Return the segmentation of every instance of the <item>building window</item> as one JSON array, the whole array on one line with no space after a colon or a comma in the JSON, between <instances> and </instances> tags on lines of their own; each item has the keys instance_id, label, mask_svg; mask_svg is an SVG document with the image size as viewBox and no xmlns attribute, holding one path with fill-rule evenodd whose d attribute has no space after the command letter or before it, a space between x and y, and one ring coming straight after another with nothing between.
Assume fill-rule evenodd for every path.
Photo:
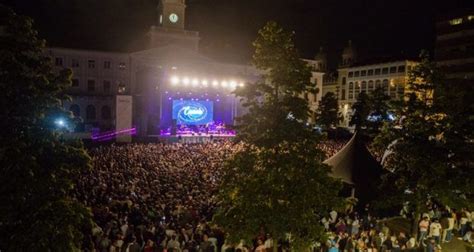
<instances>
[{"instance_id":1,"label":"building window","mask_svg":"<svg viewBox=\"0 0 474 252\"><path fill-rule=\"evenodd\" d=\"M362 70L361 72L361 76L366 76L366 72L368 72L366 70Z\"/></svg>"},{"instance_id":2,"label":"building window","mask_svg":"<svg viewBox=\"0 0 474 252\"><path fill-rule=\"evenodd\" d=\"M75 59L72 59L71 66L75 68L79 67L79 60Z\"/></svg>"},{"instance_id":3,"label":"building window","mask_svg":"<svg viewBox=\"0 0 474 252\"><path fill-rule=\"evenodd\" d=\"M474 21L474 15L469 15L467 19L469 20L467 21Z\"/></svg>"},{"instance_id":4,"label":"building window","mask_svg":"<svg viewBox=\"0 0 474 252\"><path fill-rule=\"evenodd\" d=\"M354 73L354 77L359 77L359 73L360 75L359 71L355 71Z\"/></svg>"},{"instance_id":5,"label":"building window","mask_svg":"<svg viewBox=\"0 0 474 252\"><path fill-rule=\"evenodd\" d=\"M72 105L71 105L69 109L73 114L76 117L80 117L80 109L79 105L75 104L74 104Z\"/></svg>"},{"instance_id":6,"label":"building window","mask_svg":"<svg viewBox=\"0 0 474 252\"><path fill-rule=\"evenodd\" d=\"M388 74L388 68L383 68L382 70L382 74Z\"/></svg>"},{"instance_id":7,"label":"building window","mask_svg":"<svg viewBox=\"0 0 474 252\"><path fill-rule=\"evenodd\" d=\"M371 93L373 91L374 87L374 83L371 79L368 83L368 93Z\"/></svg>"},{"instance_id":8,"label":"building window","mask_svg":"<svg viewBox=\"0 0 474 252\"><path fill-rule=\"evenodd\" d=\"M86 108L86 119L87 119L91 120L96 119L96 111L95 106L91 105L88 105Z\"/></svg>"},{"instance_id":9,"label":"building window","mask_svg":"<svg viewBox=\"0 0 474 252\"><path fill-rule=\"evenodd\" d=\"M342 85L346 85L346 77L343 77L342 80Z\"/></svg>"},{"instance_id":10,"label":"building window","mask_svg":"<svg viewBox=\"0 0 474 252\"><path fill-rule=\"evenodd\" d=\"M381 69L375 69L375 75L380 75L381 71Z\"/></svg>"},{"instance_id":11,"label":"building window","mask_svg":"<svg viewBox=\"0 0 474 252\"><path fill-rule=\"evenodd\" d=\"M88 60L88 68L93 69L95 68L95 60Z\"/></svg>"},{"instance_id":12,"label":"building window","mask_svg":"<svg viewBox=\"0 0 474 252\"><path fill-rule=\"evenodd\" d=\"M111 108L108 106L103 106L101 109L101 115L102 119L108 120L106 119L111 119Z\"/></svg>"},{"instance_id":13,"label":"building window","mask_svg":"<svg viewBox=\"0 0 474 252\"><path fill-rule=\"evenodd\" d=\"M349 92L348 99L352 99L353 97L354 84L351 82L349 84Z\"/></svg>"},{"instance_id":14,"label":"building window","mask_svg":"<svg viewBox=\"0 0 474 252\"><path fill-rule=\"evenodd\" d=\"M353 72L349 72L348 76L349 78L353 77Z\"/></svg>"},{"instance_id":15,"label":"building window","mask_svg":"<svg viewBox=\"0 0 474 252\"><path fill-rule=\"evenodd\" d=\"M360 83L356 82L355 82L355 92L354 96L357 97L357 96L360 92Z\"/></svg>"},{"instance_id":16,"label":"building window","mask_svg":"<svg viewBox=\"0 0 474 252\"><path fill-rule=\"evenodd\" d=\"M402 66L398 66L398 72L400 73L404 73L405 71L405 67L403 64Z\"/></svg>"},{"instance_id":17,"label":"building window","mask_svg":"<svg viewBox=\"0 0 474 252\"><path fill-rule=\"evenodd\" d=\"M397 85L397 89L398 97L402 97L404 94L404 85L400 83L400 84Z\"/></svg>"},{"instance_id":18,"label":"building window","mask_svg":"<svg viewBox=\"0 0 474 252\"><path fill-rule=\"evenodd\" d=\"M111 89L111 82L107 80L104 80L103 83L103 89L104 93L110 93Z\"/></svg>"},{"instance_id":19,"label":"building window","mask_svg":"<svg viewBox=\"0 0 474 252\"><path fill-rule=\"evenodd\" d=\"M389 82L386 78L384 81L383 79L382 86L383 90L385 94L388 94L388 90Z\"/></svg>"},{"instance_id":20,"label":"building window","mask_svg":"<svg viewBox=\"0 0 474 252\"><path fill-rule=\"evenodd\" d=\"M368 91L366 90L367 88L367 82L366 81L362 81L361 87L361 91L364 92Z\"/></svg>"},{"instance_id":21,"label":"building window","mask_svg":"<svg viewBox=\"0 0 474 252\"><path fill-rule=\"evenodd\" d=\"M73 78L72 81L72 87L79 87L79 79Z\"/></svg>"},{"instance_id":22,"label":"building window","mask_svg":"<svg viewBox=\"0 0 474 252\"><path fill-rule=\"evenodd\" d=\"M110 69L111 67L111 62L109 61L104 61L104 69Z\"/></svg>"},{"instance_id":23,"label":"building window","mask_svg":"<svg viewBox=\"0 0 474 252\"><path fill-rule=\"evenodd\" d=\"M55 65L58 66L63 66L63 58L60 57L56 57L55 60Z\"/></svg>"},{"instance_id":24,"label":"building window","mask_svg":"<svg viewBox=\"0 0 474 252\"><path fill-rule=\"evenodd\" d=\"M390 96L391 98L395 98L396 96L396 89L397 87L393 80L391 80L390 85Z\"/></svg>"},{"instance_id":25,"label":"building window","mask_svg":"<svg viewBox=\"0 0 474 252\"><path fill-rule=\"evenodd\" d=\"M120 62L122 63L119 63L119 69L121 70L125 70L126 66L126 64L124 62Z\"/></svg>"},{"instance_id":26,"label":"building window","mask_svg":"<svg viewBox=\"0 0 474 252\"><path fill-rule=\"evenodd\" d=\"M397 71L397 67L391 67L390 69L390 73L396 73Z\"/></svg>"},{"instance_id":27,"label":"building window","mask_svg":"<svg viewBox=\"0 0 474 252\"><path fill-rule=\"evenodd\" d=\"M381 87L381 81L380 80L376 80L375 85L375 87L376 89Z\"/></svg>"},{"instance_id":28,"label":"building window","mask_svg":"<svg viewBox=\"0 0 474 252\"><path fill-rule=\"evenodd\" d=\"M462 24L463 20L462 18L454 18L456 19L451 19L449 22L449 24L455 26L453 25L457 25Z\"/></svg>"},{"instance_id":29,"label":"building window","mask_svg":"<svg viewBox=\"0 0 474 252\"><path fill-rule=\"evenodd\" d=\"M95 80L88 80L87 85L88 83L87 88L87 89L90 93L91 92L95 91Z\"/></svg>"},{"instance_id":30,"label":"building window","mask_svg":"<svg viewBox=\"0 0 474 252\"><path fill-rule=\"evenodd\" d=\"M374 73L373 69L369 69L371 70L368 70L368 76L372 76Z\"/></svg>"},{"instance_id":31,"label":"building window","mask_svg":"<svg viewBox=\"0 0 474 252\"><path fill-rule=\"evenodd\" d=\"M346 99L345 96L346 96L345 93L345 89L342 89L341 92L341 100L345 100Z\"/></svg>"}]
</instances>

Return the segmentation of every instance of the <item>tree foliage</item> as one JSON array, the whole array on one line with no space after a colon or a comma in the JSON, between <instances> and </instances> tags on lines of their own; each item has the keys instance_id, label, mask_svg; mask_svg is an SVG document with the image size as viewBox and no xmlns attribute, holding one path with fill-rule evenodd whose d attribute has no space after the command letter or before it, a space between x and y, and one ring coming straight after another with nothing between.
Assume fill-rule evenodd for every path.
<instances>
[{"instance_id":1,"label":"tree foliage","mask_svg":"<svg viewBox=\"0 0 474 252\"><path fill-rule=\"evenodd\" d=\"M342 117L339 111L337 98L334 93L328 91L322 98L319 102L318 107L316 113L316 124L321 125L324 130L328 130L332 128L337 126L340 121L341 121Z\"/></svg>"},{"instance_id":2,"label":"tree foliage","mask_svg":"<svg viewBox=\"0 0 474 252\"><path fill-rule=\"evenodd\" d=\"M291 233L293 247L306 246L315 240L321 240L324 234L320 221L321 216L342 202L337 196L340 188L339 182L329 176L330 168L321 162L325 159L323 152L317 146L319 139L306 125L309 114L308 102L302 97L302 93L314 90L310 80L311 75L310 68L300 58L293 44L292 35L281 28L275 22L270 22L260 30L254 45L255 53L253 58L255 66L265 73L262 80L237 92L249 113L240 118L239 137L244 143L244 148L227 163L219 197L221 201L220 208L214 220L230 234L229 239L235 241L242 239L252 240L262 228L276 239L285 239Z\"/></svg>"},{"instance_id":3,"label":"tree foliage","mask_svg":"<svg viewBox=\"0 0 474 252\"><path fill-rule=\"evenodd\" d=\"M370 102L369 97L365 92L361 92L358 96L356 102L352 105L352 109L353 113L351 117L351 119L349 123L350 126L354 125L356 130L356 131L360 131L362 128L366 128L368 120L367 119L371 112L371 106Z\"/></svg>"},{"instance_id":4,"label":"tree foliage","mask_svg":"<svg viewBox=\"0 0 474 252\"><path fill-rule=\"evenodd\" d=\"M68 116L61 110L61 100L65 98L62 94L70 84L71 70L65 70L57 74L52 67L51 60L44 56L44 41L37 38L37 34L32 28L32 20L15 14L9 9L0 5L1 30L0 35L0 86L2 91L0 100L2 109L0 115L0 124L3 132L0 136L1 145L0 150L0 250L11 251L76 251L80 247L82 235L81 228L91 224L89 211L80 204L71 199L69 195L73 185L73 180L81 170L90 166L90 161L81 144L75 143L67 144L54 129L54 118L61 115Z\"/></svg>"},{"instance_id":5,"label":"tree foliage","mask_svg":"<svg viewBox=\"0 0 474 252\"><path fill-rule=\"evenodd\" d=\"M380 135L375 140L375 145L382 150L388 147L389 154L384 165L390 171L384 178L384 185L394 189L395 197L384 196L386 201L409 201L414 205L417 214L424 210L424 204L428 198L435 200L451 207L460 207L473 203L473 156L472 113L473 109L472 102L461 92L451 93L450 89L436 65L430 61L427 55L423 53L420 65L414 68L410 75L408 90L405 98L395 109L398 120L385 124ZM449 98L454 96L459 99L454 107ZM460 104L464 102L464 106Z\"/></svg>"}]
</instances>

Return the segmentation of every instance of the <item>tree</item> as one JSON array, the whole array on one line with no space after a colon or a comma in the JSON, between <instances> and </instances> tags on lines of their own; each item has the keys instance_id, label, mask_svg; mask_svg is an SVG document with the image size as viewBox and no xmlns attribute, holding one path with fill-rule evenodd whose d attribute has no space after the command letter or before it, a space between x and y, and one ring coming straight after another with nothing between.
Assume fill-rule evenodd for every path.
<instances>
[{"instance_id":1,"label":"tree","mask_svg":"<svg viewBox=\"0 0 474 252\"><path fill-rule=\"evenodd\" d=\"M65 98L62 94L70 84L71 70L65 70L57 74L53 69L50 59L44 55L44 41L37 38L37 34L32 28L32 20L16 14L0 4L1 21L0 46L0 67L1 103L0 124L3 132L0 136L0 203L0 251L78 251L81 243L82 229L91 225L90 211L70 197L73 181L81 170L90 166L90 160L80 143L66 143L54 129L54 119L58 116L69 116L61 110L61 100Z\"/></svg>"},{"instance_id":2,"label":"tree","mask_svg":"<svg viewBox=\"0 0 474 252\"><path fill-rule=\"evenodd\" d=\"M342 118L338 108L338 101L334 93L328 91L322 98L319 102L318 107L316 113L316 124L321 125L323 129L328 130L332 128L332 127L336 127Z\"/></svg>"},{"instance_id":3,"label":"tree","mask_svg":"<svg viewBox=\"0 0 474 252\"><path fill-rule=\"evenodd\" d=\"M389 105L390 97L385 93L386 91L381 87L377 87L372 93L369 98L370 108L369 121L367 122L368 130L369 134L373 136L377 135L380 131L383 124L389 120L389 111L391 108L390 103Z\"/></svg>"},{"instance_id":4,"label":"tree","mask_svg":"<svg viewBox=\"0 0 474 252\"><path fill-rule=\"evenodd\" d=\"M359 131L367 126L367 119L370 114L371 110L371 104L370 104L368 95L364 92L361 92L358 96L356 103L353 104L352 107L353 114L349 123L350 126L355 125L356 132L357 131Z\"/></svg>"},{"instance_id":5,"label":"tree","mask_svg":"<svg viewBox=\"0 0 474 252\"><path fill-rule=\"evenodd\" d=\"M266 73L262 80L236 92L249 112L240 118L239 139L244 142L244 147L226 164L225 173L219 194L220 208L214 220L228 232L230 240L235 241L242 239L251 240L263 229L275 239L287 239L287 235L291 235L291 243L293 247L304 247L317 240L323 240L324 230L320 222L321 217L342 202L338 195L340 183L329 176L330 168L322 162L326 157L317 146L320 139L306 125L309 115L309 108L306 100L300 94L313 90L310 80L311 75L310 68L299 57L293 43L292 35L281 28L274 22L270 22L260 30L254 45L255 49L253 60L256 67Z\"/></svg>"},{"instance_id":6,"label":"tree","mask_svg":"<svg viewBox=\"0 0 474 252\"><path fill-rule=\"evenodd\" d=\"M473 203L473 161L472 124L463 123L464 132L471 131L469 136L462 136L457 132L458 124L455 120L461 114L446 109L447 101L442 95L438 98L435 94L443 94L442 90L447 89L442 75L434 63L430 62L428 57L424 54L419 65L414 69L410 75L408 92L405 98L395 109L398 120L384 125L381 133L375 140L375 145L381 150L388 148L390 154L383 166L390 172L383 177L383 186L392 189L393 195L385 194L381 201L399 204L408 200L414 207L413 225L415 230L421 213L426 210L426 201L430 199L452 207L460 207ZM457 140L449 139L452 137Z\"/></svg>"}]
</instances>

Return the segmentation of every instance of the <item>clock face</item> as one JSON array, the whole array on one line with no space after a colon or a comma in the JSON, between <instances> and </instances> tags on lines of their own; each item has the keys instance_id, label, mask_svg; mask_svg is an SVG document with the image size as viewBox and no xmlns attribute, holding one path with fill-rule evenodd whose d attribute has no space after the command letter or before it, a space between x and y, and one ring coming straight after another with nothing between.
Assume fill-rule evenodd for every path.
<instances>
[{"instance_id":1,"label":"clock face","mask_svg":"<svg viewBox=\"0 0 474 252\"><path fill-rule=\"evenodd\" d=\"M178 20L178 15L174 13L172 13L171 15L170 13L169 19L172 23L176 23Z\"/></svg>"}]
</instances>

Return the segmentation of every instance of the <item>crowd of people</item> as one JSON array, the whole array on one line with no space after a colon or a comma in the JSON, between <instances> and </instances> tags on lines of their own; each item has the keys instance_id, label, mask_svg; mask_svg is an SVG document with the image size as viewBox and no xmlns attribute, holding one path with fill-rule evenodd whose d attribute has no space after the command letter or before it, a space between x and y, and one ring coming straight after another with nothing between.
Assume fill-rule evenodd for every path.
<instances>
[{"instance_id":1,"label":"crowd of people","mask_svg":"<svg viewBox=\"0 0 474 252\"><path fill-rule=\"evenodd\" d=\"M428 211L423 214L421 219L418 224L418 235L415 237L405 231L395 230L391 230L387 224L391 221L377 219L371 215L368 204L364 209L363 213L359 215L357 212L352 212L342 215L334 211L330 212L328 216L322 219L322 221L330 237L326 244L318 244L317 251L341 252L350 251L372 252L385 251L395 252L408 251L417 251L436 252L441 251L441 244L451 242L455 237L466 242L472 246L473 240L472 234L474 213L464 208L458 211L446 207L442 207L429 201L427 204ZM411 218L413 213L409 209L404 207L400 213L402 218Z\"/></svg>"},{"instance_id":2,"label":"crowd of people","mask_svg":"<svg viewBox=\"0 0 474 252\"><path fill-rule=\"evenodd\" d=\"M74 193L78 200L91 207L96 225L86 236L83 250L104 252L123 251L204 251L251 251L254 247L257 252L274 245L269 235L263 234L251 244L227 244L221 230L208 224L212 217L216 204L217 186L221 177L224 162L243 146L226 140L198 144L181 143L167 144L163 143L114 145L97 147L90 150L94 168L82 174ZM321 146L328 156L332 155L344 144L333 141Z\"/></svg>"},{"instance_id":3,"label":"crowd of people","mask_svg":"<svg viewBox=\"0 0 474 252\"><path fill-rule=\"evenodd\" d=\"M224 251L272 251L272 247L277 246L281 252L284 248L284 243L273 241L270 234L261 233L252 241L229 244L225 239L225 234L217 227L209 224L217 204L216 196L224 162L243 146L226 140L196 144L181 143L167 144L163 143L111 145L94 148L89 151L95 168L83 173L77 184L75 194L78 199L92 209L95 225L91 232L85 232L86 238L83 247L85 251L111 252L192 251L207 251L211 252ZM315 244L314 251L405 251L422 245L426 247L433 245L433 251L439 243L451 241L456 227L456 234L467 241L471 241L472 219L474 214L464 209L457 215L436 208L424 215L424 219L420 222L420 239L416 240L404 233L394 234L383 223L372 217L367 207L361 214L354 212L343 214L333 211L321 220L330 238L327 243ZM332 141L321 147L329 157L335 154L345 144ZM443 218L449 213L455 220Z\"/></svg>"}]
</instances>

